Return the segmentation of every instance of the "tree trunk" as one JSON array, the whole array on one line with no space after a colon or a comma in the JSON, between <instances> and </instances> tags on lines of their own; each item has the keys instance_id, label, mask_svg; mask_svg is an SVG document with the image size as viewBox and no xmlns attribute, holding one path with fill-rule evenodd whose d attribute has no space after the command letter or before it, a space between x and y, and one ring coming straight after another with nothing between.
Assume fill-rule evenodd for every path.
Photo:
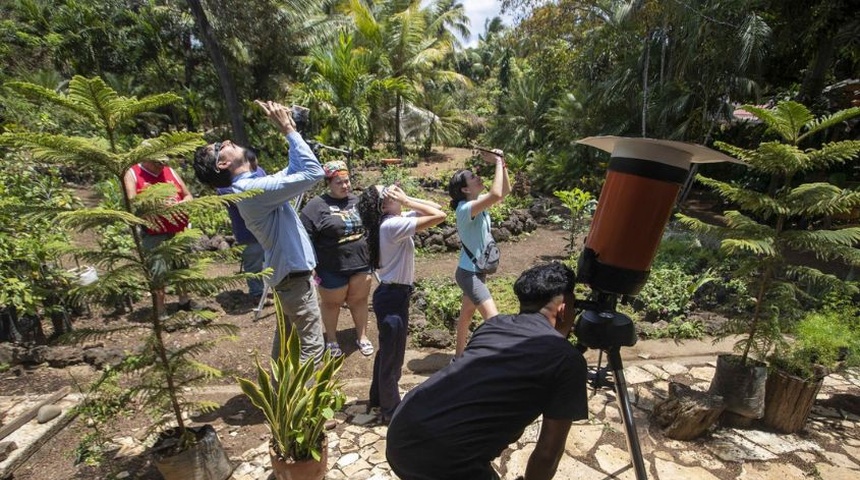
<instances>
[{"instance_id":1,"label":"tree trunk","mask_svg":"<svg viewBox=\"0 0 860 480\"><path fill-rule=\"evenodd\" d=\"M781 371L777 370L768 375L765 399L765 409L762 423L768 427L784 433L793 433L803 428L823 382L823 377L808 381Z\"/></svg>"},{"instance_id":2,"label":"tree trunk","mask_svg":"<svg viewBox=\"0 0 860 480\"><path fill-rule=\"evenodd\" d=\"M395 146L398 156L402 158L403 156L403 141L401 131L401 121L402 99L401 95L397 93L396 97L395 114Z\"/></svg>"},{"instance_id":3,"label":"tree trunk","mask_svg":"<svg viewBox=\"0 0 860 480\"><path fill-rule=\"evenodd\" d=\"M189 0L188 4L199 30L203 44L209 53L216 71L225 101L232 129L232 140L239 145L248 146L249 142L244 126L241 104L240 104L233 79L222 53L218 41L214 36L200 0Z\"/></svg>"},{"instance_id":4,"label":"tree trunk","mask_svg":"<svg viewBox=\"0 0 860 480\"><path fill-rule=\"evenodd\" d=\"M655 405L653 413L654 422L663 429L663 433L670 438L678 440L692 440L707 432L716 422L725 408L723 397L693 390L689 387L672 381L669 385L669 398Z\"/></svg>"}]
</instances>

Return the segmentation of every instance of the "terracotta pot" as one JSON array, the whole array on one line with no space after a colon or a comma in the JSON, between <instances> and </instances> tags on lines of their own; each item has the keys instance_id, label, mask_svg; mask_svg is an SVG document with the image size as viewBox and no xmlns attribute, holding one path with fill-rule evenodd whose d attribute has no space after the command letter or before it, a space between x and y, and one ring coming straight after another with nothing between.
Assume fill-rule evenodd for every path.
<instances>
[{"instance_id":1,"label":"terracotta pot","mask_svg":"<svg viewBox=\"0 0 860 480\"><path fill-rule=\"evenodd\" d=\"M190 448L179 452L175 452L176 436L173 431L162 434L152 449L153 462L165 480L225 480L231 476L233 469L216 433L210 424L197 428L187 428L197 436L197 443Z\"/></svg>"},{"instance_id":2,"label":"terracotta pot","mask_svg":"<svg viewBox=\"0 0 860 480\"><path fill-rule=\"evenodd\" d=\"M385 158L387 159L382 159L381 161L383 165L396 165L401 163L403 161L399 158Z\"/></svg>"},{"instance_id":3,"label":"terracotta pot","mask_svg":"<svg viewBox=\"0 0 860 480\"><path fill-rule=\"evenodd\" d=\"M322 439L321 457L319 461L313 460L291 461L287 461L281 458L270 445L269 451L274 475L276 480L320 480L324 479L327 469L327 462L328 458L327 454L328 448L325 441L325 435Z\"/></svg>"}]
</instances>

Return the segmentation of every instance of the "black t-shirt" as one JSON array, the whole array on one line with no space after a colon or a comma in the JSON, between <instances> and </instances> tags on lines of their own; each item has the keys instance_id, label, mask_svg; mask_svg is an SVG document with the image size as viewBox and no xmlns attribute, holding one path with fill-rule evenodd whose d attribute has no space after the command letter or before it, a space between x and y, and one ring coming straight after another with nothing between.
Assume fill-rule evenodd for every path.
<instances>
[{"instance_id":1,"label":"black t-shirt","mask_svg":"<svg viewBox=\"0 0 860 480\"><path fill-rule=\"evenodd\" d=\"M369 257L364 228L357 210L358 197L352 194L342 199L336 199L324 193L310 200L301 212L300 218L313 244L317 259L317 269L333 272L351 271L369 267Z\"/></svg>"},{"instance_id":2,"label":"black t-shirt","mask_svg":"<svg viewBox=\"0 0 860 480\"><path fill-rule=\"evenodd\" d=\"M581 353L550 325L544 315L536 314L500 315L492 318L476 329L462 357L408 393L396 411L387 432L387 456L396 473L404 472L403 478L450 479L466 478L478 466L486 466L508 446L519 438L526 427L542 414L544 418L577 420L587 418L587 365Z\"/></svg>"}]
</instances>

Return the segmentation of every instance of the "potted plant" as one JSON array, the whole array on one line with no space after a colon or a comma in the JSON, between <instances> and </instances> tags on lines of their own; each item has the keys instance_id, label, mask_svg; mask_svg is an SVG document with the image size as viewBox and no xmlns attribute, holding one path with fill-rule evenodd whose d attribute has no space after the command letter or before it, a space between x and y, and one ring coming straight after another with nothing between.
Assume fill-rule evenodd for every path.
<instances>
[{"instance_id":1,"label":"potted plant","mask_svg":"<svg viewBox=\"0 0 860 480\"><path fill-rule=\"evenodd\" d=\"M254 405L263 412L271 433L270 454L275 477L279 480L318 480L324 478L327 467L327 444L324 433L326 421L332 419L335 412L341 408L345 399L336 376L342 365L343 357L332 357L327 350L322 360L317 366L311 358L301 362L299 339L294 329L289 329L277 295L275 304L279 332L291 331L288 336L280 335L279 353L277 358L270 359L268 370L256 359L257 381L238 377L241 389Z\"/></svg>"},{"instance_id":2,"label":"potted plant","mask_svg":"<svg viewBox=\"0 0 860 480\"><path fill-rule=\"evenodd\" d=\"M143 143L131 134L135 118L181 99L174 94L160 94L142 98L120 96L101 79L76 76L69 82L68 93L61 93L28 83L12 82L6 86L19 93L66 110L86 126L87 137L22 131L7 132L0 136L0 143L23 151L22 162L35 160L87 169L113 180L123 190L122 203L117 206L37 208L27 204L6 205L21 214L49 218L57 225L81 231L112 226L123 229L132 241L129 249L93 248L69 248L67 252L101 269L97 279L89 283L83 282L69 291L73 297L87 301L102 301L130 289L139 294L149 292L154 303L148 321L139 324L101 329L76 329L65 336L68 341L84 341L120 332L143 331L140 350L121 365L122 372L132 374L131 396L156 417L151 429L159 432L159 439L151 450L157 467L166 479L224 480L231 474L232 468L212 426L193 428L187 425L186 415L191 411L206 412L218 407L215 403L195 400L182 394L189 388L222 374L219 370L195 361L196 357L212 348L219 339L210 339L179 346L170 345L166 340L167 332L202 323L207 324L207 330L229 336L238 331L234 325L210 323L216 318L213 311L178 312L163 319L156 307L156 293L170 287L200 295L208 295L244 281L248 274L210 278L205 269L212 260L191 250L202 232L188 228L150 250L143 248L139 228L153 226L177 216L193 216L205 210L222 209L225 203L248 195L212 196L176 203L174 186L162 183L151 185L130 201L122 179L129 167L138 162L191 153L203 141L199 134L186 132L164 133Z\"/></svg>"},{"instance_id":3,"label":"potted plant","mask_svg":"<svg viewBox=\"0 0 860 480\"><path fill-rule=\"evenodd\" d=\"M794 433L804 426L825 377L829 374L840 369L860 365L860 332L850 324L850 318L856 320L858 312L852 309L809 314L796 325L792 343L778 349L769 357L770 371L767 382L764 416L761 421L764 426L785 433Z\"/></svg>"},{"instance_id":4,"label":"potted plant","mask_svg":"<svg viewBox=\"0 0 860 480\"><path fill-rule=\"evenodd\" d=\"M815 220L831 215L850 212L858 202L858 193L824 182L804 183L804 173L823 170L856 158L860 150L860 141L850 140L821 143L822 134L830 127L839 125L860 113L860 108L850 108L817 119L804 105L791 101L781 101L772 110L749 105L742 106L762 122L770 138L749 149L716 141L716 146L746 163L748 167L768 181L767 187L758 190L737 182L728 183L700 176L698 180L718 193L739 209L724 212L725 226L710 225L682 214L680 220L697 232L721 238L721 251L743 260L738 275L747 280L747 290L753 294L753 313L748 317L735 317L727 333L743 333L736 347L741 356L720 356L710 392L725 397L727 411L751 418L761 418L764 412L766 366L762 361L783 339L782 333L791 327L803 310L801 301L814 302L814 298L803 291L802 285L819 285L828 288L838 288L844 282L811 266L792 264L786 256L787 252L807 252L822 260L841 260L850 265L860 265L860 252L850 246L860 240L860 227L826 228Z\"/></svg>"}]
</instances>

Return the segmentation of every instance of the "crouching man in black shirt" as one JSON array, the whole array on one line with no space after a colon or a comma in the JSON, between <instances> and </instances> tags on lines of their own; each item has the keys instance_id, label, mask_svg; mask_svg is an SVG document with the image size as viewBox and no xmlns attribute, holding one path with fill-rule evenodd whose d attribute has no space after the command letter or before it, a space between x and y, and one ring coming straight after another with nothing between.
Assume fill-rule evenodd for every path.
<instances>
[{"instance_id":1,"label":"crouching man in black shirt","mask_svg":"<svg viewBox=\"0 0 860 480\"><path fill-rule=\"evenodd\" d=\"M514 289L520 303L520 315L498 315L489 319L474 332L462 356L406 395L394 414L388 429L386 455L392 469L402 480L490 480L499 478L490 463L510 444L518 439L526 427L542 414L543 420L537 444L528 462L524 480L550 480L555 474L572 421L587 418L586 363L582 355L566 339L574 321L573 294L575 274L562 263L552 263L527 269L515 282Z\"/></svg>"}]
</instances>

